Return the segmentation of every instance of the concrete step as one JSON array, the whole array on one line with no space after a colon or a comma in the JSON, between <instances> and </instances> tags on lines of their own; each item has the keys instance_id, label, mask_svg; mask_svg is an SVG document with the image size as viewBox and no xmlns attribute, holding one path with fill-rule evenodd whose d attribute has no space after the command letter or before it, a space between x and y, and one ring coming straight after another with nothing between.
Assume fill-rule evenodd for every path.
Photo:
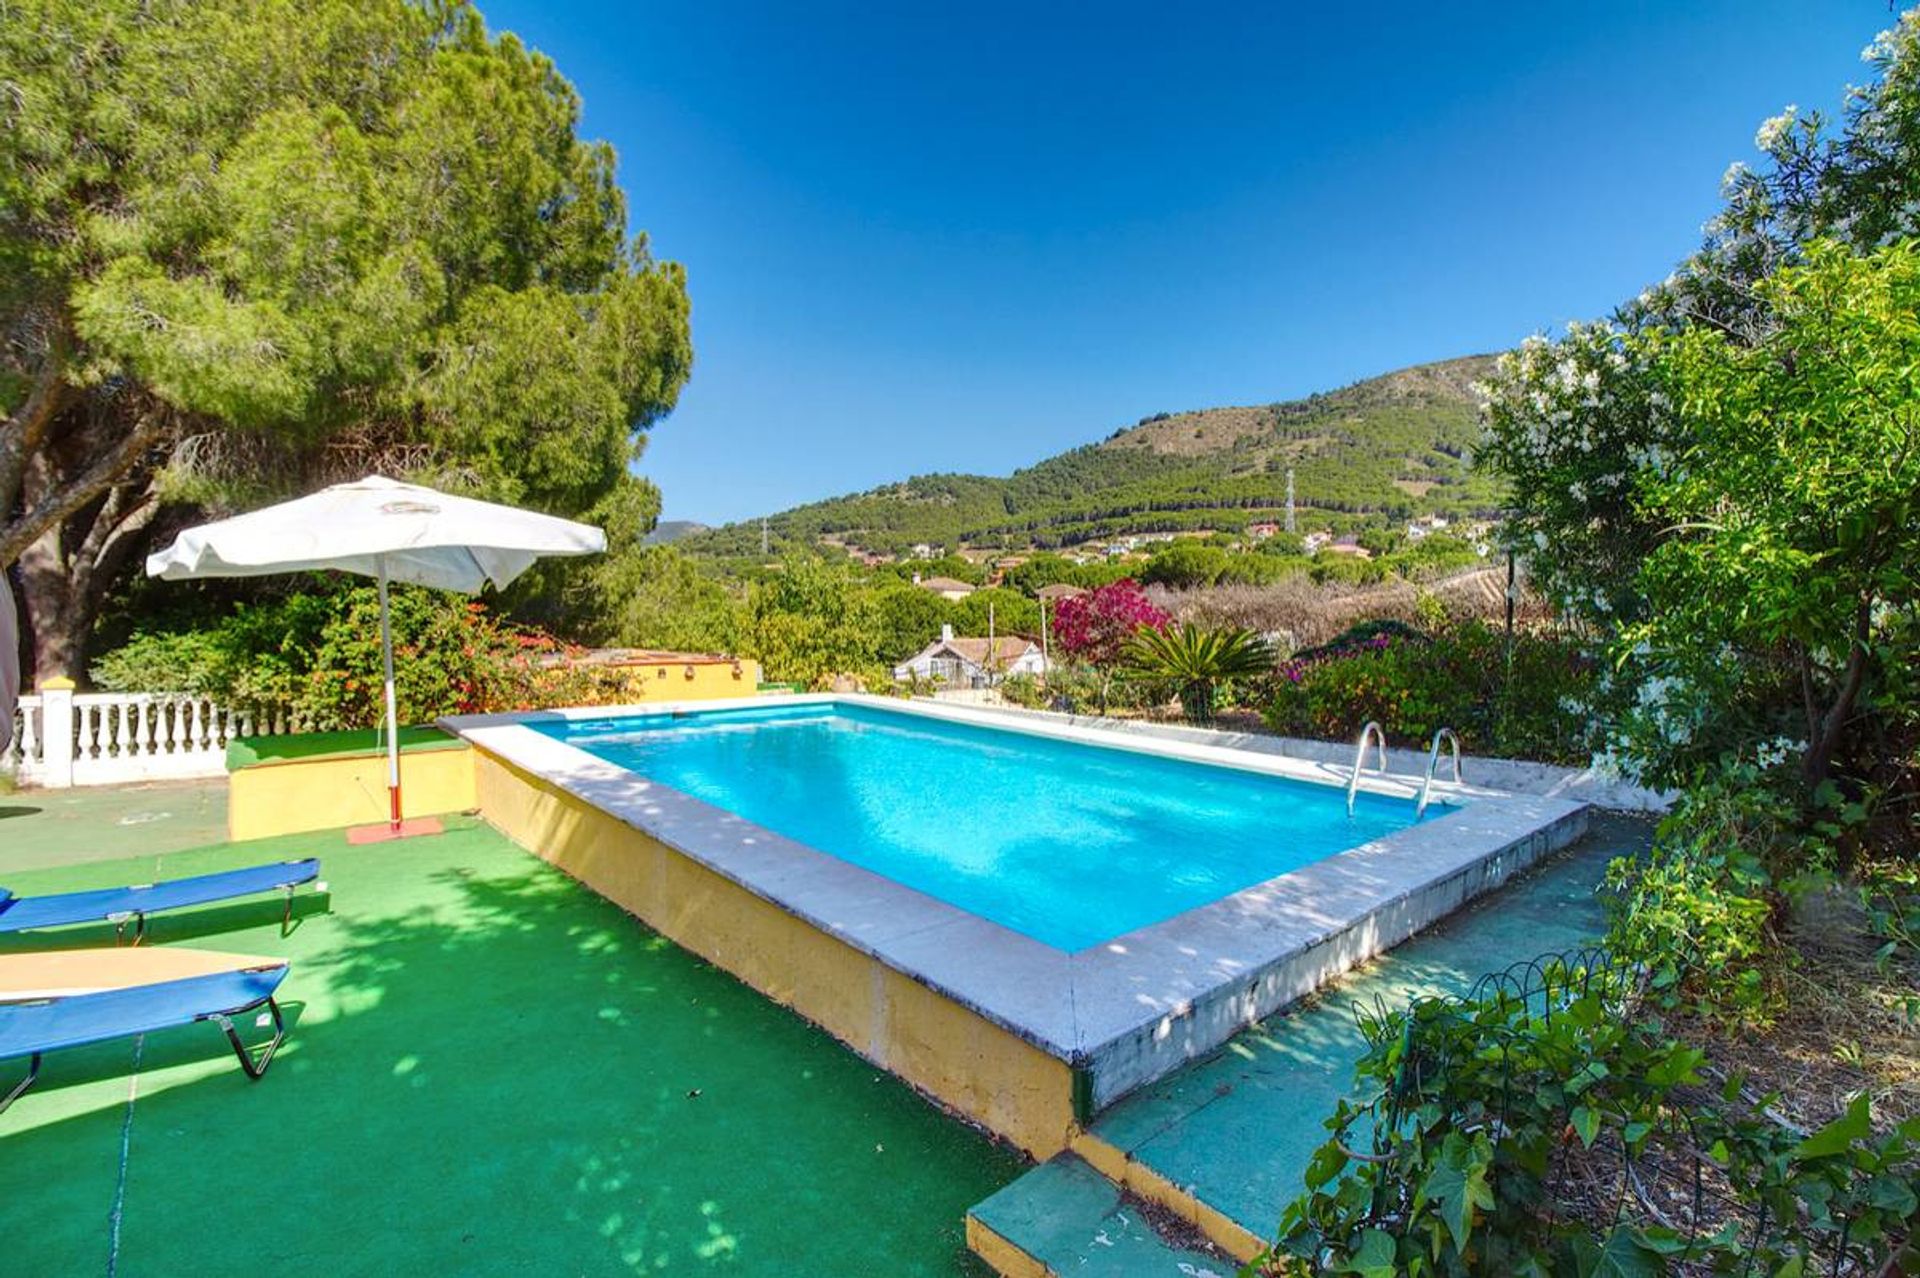
<instances>
[{"instance_id":1,"label":"concrete step","mask_svg":"<svg viewBox=\"0 0 1920 1278\"><path fill-rule=\"evenodd\" d=\"M1463 992L1482 975L1540 955L1588 943L1604 929L1594 892L1610 859L1645 849L1651 824L1637 819L1599 818L1587 838L1528 874L1342 979L1308 1002L1240 1033L1219 1050L1119 1102L1096 1118L1065 1153L974 1208L967 1221L969 1245L1002 1273L1026 1278L1042 1274L1230 1274L1271 1239L1284 1206L1301 1191L1306 1160L1327 1137L1323 1123L1352 1085L1352 1069L1367 1047L1352 1016L1355 1003L1399 1008L1417 997ZM1188 1246L1166 1242L1185 1227Z\"/></svg>"},{"instance_id":2,"label":"concrete step","mask_svg":"<svg viewBox=\"0 0 1920 1278\"><path fill-rule=\"evenodd\" d=\"M969 1211L966 1221L967 1245L999 1273L1010 1278L1040 1278L1059 1275L1080 1278L1232 1278L1239 1265L1229 1257L1163 1237L1149 1220L1149 1211L1071 1152L1039 1165Z\"/></svg>"},{"instance_id":3,"label":"concrete step","mask_svg":"<svg viewBox=\"0 0 1920 1278\"><path fill-rule=\"evenodd\" d=\"M1419 997L1461 993L1483 975L1541 955L1592 942L1605 928L1595 891L1611 858L1643 849L1651 829L1644 821L1605 818L1575 847L1334 984L1308 1003L1247 1029L1216 1052L1123 1100L1096 1118L1072 1145L1086 1162L1130 1191L1182 1217L1239 1260L1250 1259L1274 1233L1282 1210L1302 1189L1306 1161L1327 1136L1323 1123L1353 1084L1353 1066L1367 1048L1353 1016L1355 1004L1398 1008Z\"/></svg>"}]
</instances>

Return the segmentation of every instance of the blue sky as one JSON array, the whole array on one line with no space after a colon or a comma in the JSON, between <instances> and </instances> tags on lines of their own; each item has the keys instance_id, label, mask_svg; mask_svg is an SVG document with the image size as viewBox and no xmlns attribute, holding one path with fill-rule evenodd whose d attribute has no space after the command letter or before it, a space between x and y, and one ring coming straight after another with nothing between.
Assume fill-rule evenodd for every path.
<instances>
[{"instance_id":1,"label":"blue sky","mask_svg":"<svg viewBox=\"0 0 1920 1278\"><path fill-rule=\"evenodd\" d=\"M1695 243L1729 162L1752 158L1755 127L1786 104L1836 110L1845 84L1865 78L1858 51L1893 19L1883 0L1588 5L1306 6L670 4L480 0L490 22L550 54L586 100L584 131L617 146L633 224L689 272L697 367L678 409L654 430L643 468L664 490L665 516L719 523L932 470L1002 473L1159 411L1280 400L1424 360L1507 347L1528 333L1600 313L1661 275Z\"/></svg>"}]
</instances>

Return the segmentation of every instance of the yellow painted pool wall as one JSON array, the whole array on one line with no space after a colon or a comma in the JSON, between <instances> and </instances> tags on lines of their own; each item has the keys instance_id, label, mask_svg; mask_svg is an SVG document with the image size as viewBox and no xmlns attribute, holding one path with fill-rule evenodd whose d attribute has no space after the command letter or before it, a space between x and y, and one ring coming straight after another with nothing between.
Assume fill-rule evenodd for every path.
<instances>
[{"instance_id":1,"label":"yellow painted pool wall","mask_svg":"<svg viewBox=\"0 0 1920 1278\"><path fill-rule=\"evenodd\" d=\"M620 678L612 695L630 702L700 700L753 696L761 679L761 668L755 660L742 659L737 662L661 662L618 667Z\"/></svg>"},{"instance_id":2,"label":"yellow painted pool wall","mask_svg":"<svg viewBox=\"0 0 1920 1278\"><path fill-rule=\"evenodd\" d=\"M483 817L504 834L674 940L825 1029L854 1050L964 1116L1042 1159L1065 1149L1075 1130L1072 1073L1069 1066L966 1008L767 901L585 801L481 750L475 758L478 804Z\"/></svg>"},{"instance_id":3,"label":"yellow painted pool wall","mask_svg":"<svg viewBox=\"0 0 1920 1278\"><path fill-rule=\"evenodd\" d=\"M378 822L389 818L387 761L383 754L277 762L238 769L229 775L229 838L235 841ZM473 810L477 806L473 749L463 746L404 753L401 758L403 817L426 816Z\"/></svg>"}]
</instances>

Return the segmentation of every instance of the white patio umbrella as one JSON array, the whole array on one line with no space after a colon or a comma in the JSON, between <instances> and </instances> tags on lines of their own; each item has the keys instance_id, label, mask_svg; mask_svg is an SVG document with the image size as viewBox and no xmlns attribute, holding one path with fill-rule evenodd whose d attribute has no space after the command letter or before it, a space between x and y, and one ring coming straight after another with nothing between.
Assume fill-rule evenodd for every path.
<instances>
[{"instance_id":1,"label":"white patio umbrella","mask_svg":"<svg viewBox=\"0 0 1920 1278\"><path fill-rule=\"evenodd\" d=\"M605 534L598 528L516 508L464 498L374 475L359 481L332 486L305 497L182 531L170 546L148 557L147 574L169 580L256 576L327 568L372 577L378 580L390 799L389 836L401 833L399 759L393 659L388 606L389 579L474 594L489 583L502 589L543 556L578 556L605 550Z\"/></svg>"}]
</instances>

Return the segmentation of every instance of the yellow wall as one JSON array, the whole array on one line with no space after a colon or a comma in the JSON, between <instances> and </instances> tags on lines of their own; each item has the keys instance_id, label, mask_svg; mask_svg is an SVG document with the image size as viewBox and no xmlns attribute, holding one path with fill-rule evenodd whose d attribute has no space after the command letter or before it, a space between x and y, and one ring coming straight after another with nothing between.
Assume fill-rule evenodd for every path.
<instances>
[{"instance_id":1,"label":"yellow wall","mask_svg":"<svg viewBox=\"0 0 1920 1278\"><path fill-rule=\"evenodd\" d=\"M1160 1206L1199 1228L1211 1241L1242 1263L1250 1262L1265 1249L1266 1242L1217 1209L1199 1200L1197 1196L1088 1131L1077 1132L1071 1143L1072 1150L1107 1179L1146 1200ZM991 1261L992 1257L976 1247L975 1251Z\"/></svg>"},{"instance_id":2,"label":"yellow wall","mask_svg":"<svg viewBox=\"0 0 1920 1278\"><path fill-rule=\"evenodd\" d=\"M965 1219L965 1237L969 1248L1003 1278L1054 1278L1054 1271L969 1213Z\"/></svg>"},{"instance_id":3,"label":"yellow wall","mask_svg":"<svg viewBox=\"0 0 1920 1278\"><path fill-rule=\"evenodd\" d=\"M737 661L740 671L736 674L734 661L695 663L671 661L609 668L610 673L619 676L614 685L618 693L636 702L716 699L754 695L761 677L760 664L748 658Z\"/></svg>"},{"instance_id":4,"label":"yellow wall","mask_svg":"<svg viewBox=\"0 0 1920 1278\"><path fill-rule=\"evenodd\" d=\"M584 801L481 750L474 758L479 808L487 820L511 838L668 936L829 1031L856 1051L963 1115L1043 1159L1065 1148L1073 1133L1072 1072L1067 1065L971 1011L812 926Z\"/></svg>"},{"instance_id":5,"label":"yellow wall","mask_svg":"<svg viewBox=\"0 0 1920 1278\"><path fill-rule=\"evenodd\" d=\"M371 754L266 763L239 769L229 776L229 838L234 841L378 822L389 818L387 757ZM461 746L403 753L401 761L403 816L412 817L471 810L476 806L473 749Z\"/></svg>"}]
</instances>

